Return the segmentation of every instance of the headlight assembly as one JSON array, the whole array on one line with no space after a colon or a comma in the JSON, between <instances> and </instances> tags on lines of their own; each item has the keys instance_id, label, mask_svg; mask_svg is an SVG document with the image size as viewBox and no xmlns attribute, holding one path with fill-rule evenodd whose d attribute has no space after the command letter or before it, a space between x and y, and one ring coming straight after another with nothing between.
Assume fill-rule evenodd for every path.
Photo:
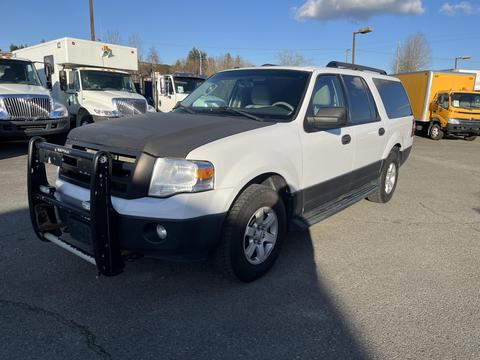
<instances>
[{"instance_id":1,"label":"headlight assembly","mask_svg":"<svg viewBox=\"0 0 480 360\"><path fill-rule=\"evenodd\" d=\"M449 124L458 125L462 122L461 121L460 119L456 119L452 118L448 120L448 122Z\"/></svg>"},{"instance_id":2,"label":"headlight assembly","mask_svg":"<svg viewBox=\"0 0 480 360\"><path fill-rule=\"evenodd\" d=\"M95 114L99 116L112 117L118 117L119 115L119 114L118 110L107 110L97 109L93 109Z\"/></svg>"},{"instance_id":3,"label":"headlight assembly","mask_svg":"<svg viewBox=\"0 0 480 360\"><path fill-rule=\"evenodd\" d=\"M149 196L166 197L179 193L190 193L211 190L214 188L214 167L210 162L204 161L195 161L180 159L158 158L155 163L149 189Z\"/></svg>"},{"instance_id":4,"label":"headlight assembly","mask_svg":"<svg viewBox=\"0 0 480 360\"><path fill-rule=\"evenodd\" d=\"M62 104L55 101L53 103L53 109L50 114L50 118L55 119L68 117L68 111L66 107Z\"/></svg>"}]
</instances>

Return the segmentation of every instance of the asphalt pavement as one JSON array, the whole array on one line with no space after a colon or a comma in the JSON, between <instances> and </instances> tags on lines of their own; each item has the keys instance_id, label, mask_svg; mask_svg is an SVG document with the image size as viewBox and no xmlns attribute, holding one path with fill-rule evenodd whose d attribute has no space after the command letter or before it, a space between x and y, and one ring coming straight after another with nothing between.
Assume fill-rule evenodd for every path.
<instances>
[{"instance_id":1,"label":"asphalt pavement","mask_svg":"<svg viewBox=\"0 0 480 360\"><path fill-rule=\"evenodd\" d=\"M114 278L96 277L96 271L91 265L53 245L38 241L31 230L26 195L26 142L0 142L0 359L432 359L480 359L480 141L444 140L438 142L416 137L410 160L401 168L398 186L392 201L384 205L363 201L314 226L308 231L290 234L278 262L268 275L251 284L235 283L221 277L205 263L181 264L144 259L127 264L126 272Z\"/></svg>"}]
</instances>

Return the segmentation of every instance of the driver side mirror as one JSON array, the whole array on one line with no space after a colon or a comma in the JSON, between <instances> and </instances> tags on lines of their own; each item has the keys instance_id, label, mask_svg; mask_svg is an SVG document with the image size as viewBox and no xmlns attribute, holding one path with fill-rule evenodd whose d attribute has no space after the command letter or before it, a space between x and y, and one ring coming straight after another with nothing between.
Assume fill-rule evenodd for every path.
<instances>
[{"instance_id":1,"label":"driver side mirror","mask_svg":"<svg viewBox=\"0 0 480 360\"><path fill-rule=\"evenodd\" d=\"M327 107L323 108L320 108L314 116L307 116L306 121L308 128L308 130L313 131L318 130L331 129L343 127L347 122L347 113L345 107Z\"/></svg>"},{"instance_id":2,"label":"driver side mirror","mask_svg":"<svg viewBox=\"0 0 480 360\"><path fill-rule=\"evenodd\" d=\"M61 70L60 72L59 70L59 78L60 88L62 91L66 91L68 87L67 82L67 77L66 72L65 70Z\"/></svg>"},{"instance_id":3,"label":"driver side mirror","mask_svg":"<svg viewBox=\"0 0 480 360\"><path fill-rule=\"evenodd\" d=\"M44 65L44 70L46 77L46 85L47 89L51 90L52 88L52 81L53 65L47 62L45 62Z\"/></svg>"}]
</instances>

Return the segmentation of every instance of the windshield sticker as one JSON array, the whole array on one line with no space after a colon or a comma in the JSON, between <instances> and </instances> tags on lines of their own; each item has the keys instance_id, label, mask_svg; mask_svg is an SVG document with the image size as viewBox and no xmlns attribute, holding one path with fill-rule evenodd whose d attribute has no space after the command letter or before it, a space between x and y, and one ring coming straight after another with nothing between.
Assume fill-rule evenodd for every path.
<instances>
[{"instance_id":1,"label":"windshield sticker","mask_svg":"<svg viewBox=\"0 0 480 360\"><path fill-rule=\"evenodd\" d=\"M453 106L455 107L459 107L460 105L460 104L459 100L453 100Z\"/></svg>"},{"instance_id":2,"label":"windshield sticker","mask_svg":"<svg viewBox=\"0 0 480 360\"><path fill-rule=\"evenodd\" d=\"M178 86L177 88L177 92L180 93L184 93L184 89L183 86Z\"/></svg>"}]
</instances>

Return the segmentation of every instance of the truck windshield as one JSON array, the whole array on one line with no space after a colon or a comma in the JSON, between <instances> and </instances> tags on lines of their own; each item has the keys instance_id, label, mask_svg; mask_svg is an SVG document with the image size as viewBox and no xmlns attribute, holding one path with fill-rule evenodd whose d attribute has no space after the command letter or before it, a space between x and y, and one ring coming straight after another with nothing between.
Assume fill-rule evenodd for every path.
<instances>
[{"instance_id":1,"label":"truck windshield","mask_svg":"<svg viewBox=\"0 0 480 360\"><path fill-rule=\"evenodd\" d=\"M181 103L182 107L198 112L215 112L233 114L235 109L238 114L247 113L261 119L271 119L277 121L291 121L295 115L302 101L310 75L309 72L293 70L254 69L256 70L237 70L222 72L212 76L199 87Z\"/></svg>"},{"instance_id":2,"label":"truck windshield","mask_svg":"<svg viewBox=\"0 0 480 360\"><path fill-rule=\"evenodd\" d=\"M191 93L199 86L205 81L205 79L189 77L174 77L174 80L175 92L179 94L189 94Z\"/></svg>"},{"instance_id":3,"label":"truck windshield","mask_svg":"<svg viewBox=\"0 0 480 360\"><path fill-rule=\"evenodd\" d=\"M8 59L0 59L0 83L8 83L21 84L41 86L41 83L38 77L38 75L34 66L31 62L25 61L16 60Z\"/></svg>"},{"instance_id":4,"label":"truck windshield","mask_svg":"<svg viewBox=\"0 0 480 360\"><path fill-rule=\"evenodd\" d=\"M476 109L480 108L480 93L452 93L451 96L451 103L453 107L459 108L472 109Z\"/></svg>"},{"instance_id":5,"label":"truck windshield","mask_svg":"<svg viewBox=\"0 0 480 360\"><path fill-rule=\"evenodd\" d=\"M82 70L81 73L82 90L111 90L131 92L136 92L135 88L130 75L126 74L111 72L92 70Z\"/></svg>"}]
</instances>

